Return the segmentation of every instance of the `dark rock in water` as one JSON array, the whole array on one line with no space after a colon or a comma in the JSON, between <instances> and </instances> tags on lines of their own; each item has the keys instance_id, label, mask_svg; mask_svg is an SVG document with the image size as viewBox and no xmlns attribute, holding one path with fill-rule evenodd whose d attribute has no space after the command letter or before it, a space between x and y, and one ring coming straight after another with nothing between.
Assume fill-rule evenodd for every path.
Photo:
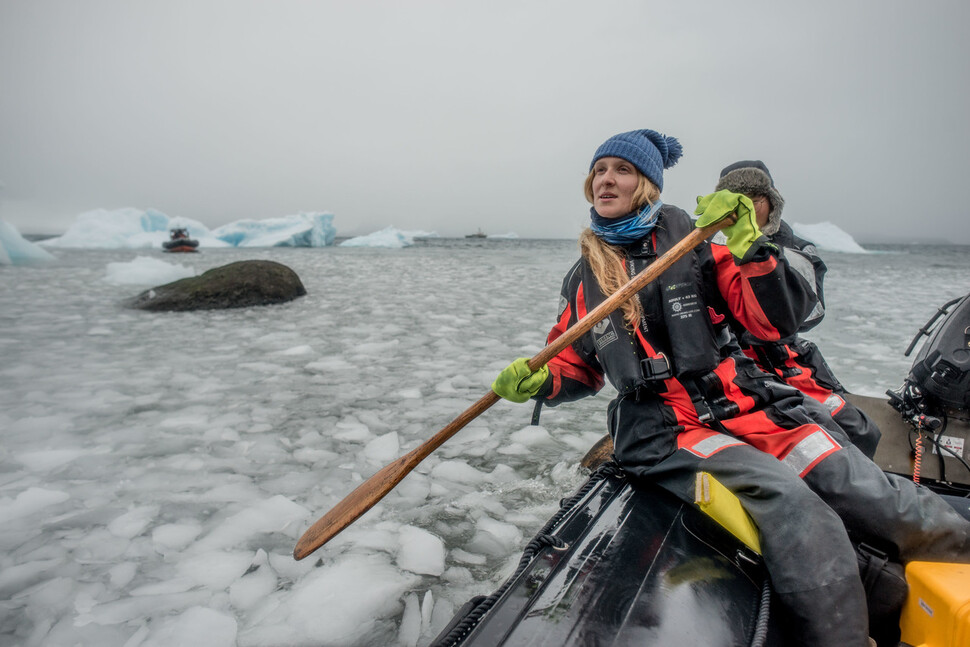
<instances>
[{"instance_id":1,"label":"dark rock in water","mask_svg":"<svg viewBox=\"0 0 970 647\"><path fill-rule=\"evenodd\" d=\"M132 308L153 311L179 311L235 308L275 304L289 301L306 294L304 286L294 271L282 264L262 259L236 262L209 270L198 276L180 280L150 289L127 301L125 305Z\"/></svg>"}]
</instances>

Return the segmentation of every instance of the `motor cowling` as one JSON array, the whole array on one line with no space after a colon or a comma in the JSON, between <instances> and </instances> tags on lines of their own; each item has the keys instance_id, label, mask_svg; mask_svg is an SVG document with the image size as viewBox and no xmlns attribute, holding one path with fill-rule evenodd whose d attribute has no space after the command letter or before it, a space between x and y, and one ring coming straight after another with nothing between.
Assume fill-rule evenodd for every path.
<instances>
[{"instance_id":1,"label":"motor cowling","mask_svg":"<svg viewBox=\"0 0 970 647\"><path fill-rule=\"evenodd\" d=\"M931 332L926 332L926 328L932 324L933 319L921 330L921 334L928 334L928 338L916 356L906 383L916 386L927 399L940 406L965 410L970 409L970 294L968 294L942 308L943 318Z\"/></svg>"}]
</instances>

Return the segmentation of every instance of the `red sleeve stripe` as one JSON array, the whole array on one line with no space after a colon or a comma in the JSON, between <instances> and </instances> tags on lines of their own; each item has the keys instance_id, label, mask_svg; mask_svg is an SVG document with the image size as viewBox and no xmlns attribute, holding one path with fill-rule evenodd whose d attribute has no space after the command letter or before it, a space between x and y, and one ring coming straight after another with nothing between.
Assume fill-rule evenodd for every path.
<instances>
[{"instance_id":1,"label":"red sleeve stripe","mask_svg":"<svg viewBox=\"0 0 970 647\"><path fill-rule=\"evenodd\" d=\"M548 363L553 379L553 389L548 397L553 398L559 393L562 387L562 380L567 379L582 383L599 390L603 385L603 378L586 363L570 345L564 349ZM557 323L550 332L547 338L547 344L556 340L568 329L572 313L571 305L567 304ZM581 283L577 295L577 313L582 312L584 317L586 310Z\"/></svg>"},{"instance_id":2,"label":"red sleeve stripe","mask_svg":"<svg viewBox=\"0 0 970 647\"><path fill-rule=\"evenodd\" d=\"M747 280L772 272L777 262L773 257L766 261L746 264L740 267L735 264L734 259L728 248L722 245L712 245L711 249L715 260L718 287L731 312L745 328L757 337L769 341L780 340L780 333L771 323ZM746 269L755 266L750 270Z\"/></svg>"},{"instance_id":3,"label":"red sleeve stripe","mask_svg":"<svg viewBox=\"0 0 970 647\"><path fill-rule=\"evenodd\" d=\"M777 259L773 256L769 256L768 260L757 262L749 262L739 267L741 274L744 278L755 278L769 274L774 270L777 265Z\"/></svg>"}]
</instances>

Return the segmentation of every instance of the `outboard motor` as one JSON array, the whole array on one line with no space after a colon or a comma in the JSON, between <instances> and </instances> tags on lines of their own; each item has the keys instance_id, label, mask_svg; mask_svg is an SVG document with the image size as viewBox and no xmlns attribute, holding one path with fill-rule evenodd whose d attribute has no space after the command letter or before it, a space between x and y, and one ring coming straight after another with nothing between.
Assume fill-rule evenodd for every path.
<instances>
[{"instance_id":1,"label":"outboard motor","mask_svg":"<svg viewBox=\"0 0 970 647\"><path fill-rule=\"evenodd\" d=\"M905 354L909 354L921 335L927 334L929 338L916 356L908 381L920 386L925 396L932 399L936 404L957 409L970 409L970 293L943 306L919 332ZM944 319L932 333L926 331L942 315Z\"/></svg>"},{"instance_id":2,"label":"outboard motor","mask_svg":"<svg viewBox=\"0 0 970 647\"><path fill-rule=\"evenodd\" d=\"M887 392L894 407L905 416L938 413L947 407L960 410L970 410L970 294L944 304L920 330L905 353L907 357L924 334L929 338L917 354L909 374L900 390ZM931 329L942 316L942 320L935 329Z\"/></svg>"},{"instance_id":3,"label":"outboard motor","mask_svg":"<svg viewBox=\"0 0 970 647\"><path fill-rule=\"evenodd\" d=\"M921 452L923 448L938 454L941 485L955 485L952 481L965 484L970 483L970 465L965 457L970 447L970 294L945 303L918 332L904 355L909 355L923 336L928 337L915 358L909 374L900 389L887 391L889 402L916 431L919 439L913 446L916 456L914 478L918 483ZM958 462L958 473L951 471L948 479L945 458Z\"/></svg>"}]
</instances>

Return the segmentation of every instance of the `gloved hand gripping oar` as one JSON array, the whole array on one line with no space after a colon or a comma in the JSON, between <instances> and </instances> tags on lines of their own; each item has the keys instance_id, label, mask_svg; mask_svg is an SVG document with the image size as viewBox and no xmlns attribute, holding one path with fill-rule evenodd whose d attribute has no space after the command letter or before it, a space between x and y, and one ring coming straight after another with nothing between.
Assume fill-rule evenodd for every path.
<instances>
[{"instance_id":1,"label":"gloved hand gripping oar","mask_svg":"<svg viewBox=\"0 0 970 647\"><path fill-rule=\"evenodd\" d=\"M500 397L492 391L489 392L426 442L386 466L365 481L308 529L297 542L294 551L294 559L301 560L322 546L361 516L385 496L422 461L457 432L498 401ZM719 230L733 224L734 218L730 214L703 228L696 229L585 316L558 338L529 360L528 365L533 372L539 369L662 273L693 248Z\"/></svg>"}]
</instances>

